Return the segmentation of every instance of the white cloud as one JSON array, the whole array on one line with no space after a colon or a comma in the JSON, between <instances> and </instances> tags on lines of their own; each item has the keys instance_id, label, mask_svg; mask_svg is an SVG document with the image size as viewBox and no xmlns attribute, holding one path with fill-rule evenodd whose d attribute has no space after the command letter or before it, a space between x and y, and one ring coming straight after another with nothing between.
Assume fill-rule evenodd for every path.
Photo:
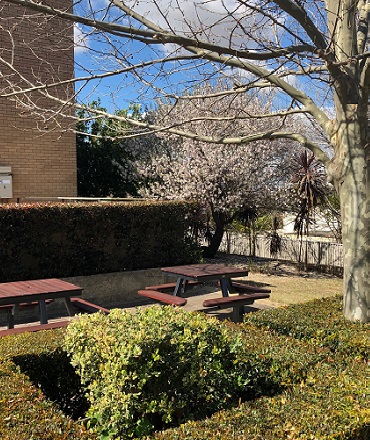
<instances>
[{"instance_id":1,"label":"white cloud","mask_svg":"<svg viewBox=\"0 0 370 440\"><path fill-rule=\"evenodd\" d=\"M147 0L130 0L125 2L130 7L136 12L144 16L163 28L167 30L173 29L176 33L181 33L192 37L195 35L204 40L208 38L210 43L228 45L230 44L230 37L232 41L231 45L235 47L249 45L244 30L235 26L238 20L242 20L244 28L252 28L255 18L253 20L247 16L248 10L239 1L233 0L210 0L206 1L202 0L185 1L175 0L159 0L155 1ZM270 27L265 31L270 32ZM259 24L261 27L261 20Z\"/></svg>"},{"instance_id":2,"label":"white cloud","mask_svg":"<svg viewBox=\"0 0 370 440\"><path fill-rule=\"evenodd\" d=\"M75 54L77 54L88 50L89 49L88 44L88 38L86 34L82 31L78 24L75 24L74 29L74 36Z\"/></svg>"}]
</instances>

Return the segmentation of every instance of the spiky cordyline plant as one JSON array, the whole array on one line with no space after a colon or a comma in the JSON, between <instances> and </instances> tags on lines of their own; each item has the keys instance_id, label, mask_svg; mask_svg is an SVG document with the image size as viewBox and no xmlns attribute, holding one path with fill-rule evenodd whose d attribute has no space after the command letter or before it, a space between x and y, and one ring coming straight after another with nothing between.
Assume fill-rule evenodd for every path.
<instances>
[{"instance_id":1,"label":"spiky cordyline plant","mask_svg":"<svg viewBox=\"0 0 370 440\"><path fill-rule=\"evenodd\" d=\"M297 233L297 237L301 239L301 248L303 235L308 236L310 223L312 225L315 208L326 203L326 192L325 188L326 182L326 174L321 164L316 160L314 155L306 150L294 158L297 169L296 173L292 176L292 183L296 186L299 202L299 206L294 225L294 229ZM305 264L305 268L307 271L307 262L308 254L306 241ZM300 249L299 264L301 260L301 251Z\"/></svg>"},{"instance_id":2,"label":"spiky cordyline plant","mask_svg":"<svg viewBox=\"0 0 370 440\"><path fill-rule=\"evenodd\" d=\"M299 200L299 210L295 220L295 224L294 229L299 236L308 231L308 227L312 219L311 215L316 207L326 202L326 192L325 188L326 182L326 174L321 164L315 160L313 153L308 153L306 149L305 151L295 157L294 161L297 168L296 172L292 178L292 182L296 187Z\"/></svg>"}]
</instances>

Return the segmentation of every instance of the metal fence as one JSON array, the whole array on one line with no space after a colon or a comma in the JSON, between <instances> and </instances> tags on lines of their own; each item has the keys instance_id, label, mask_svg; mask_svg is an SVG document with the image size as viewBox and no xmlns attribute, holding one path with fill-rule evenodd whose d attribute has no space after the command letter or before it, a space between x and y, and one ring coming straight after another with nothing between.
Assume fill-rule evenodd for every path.
<instances>
[{"instance_id":1,"label":"metal fence","mask_svg":"<svg viewBox=\"0 0 370 440\"><path fill-rule=\"evenodd\" d=\"M273 257L270 253L270 242L268 238L263 236L257 236L255 244L255 254L253 255L252 247L248 237L242 234L226 232L224 238L219 250L231 254L252 256L269 259L275 259L297 263L298 262L305 262L307 251L307 263L311 266L322 266L335 268L339 268L343 267L343 261L342 244L334 242L326 242L307 239L302 241L284 237L281 238L281 252L277 255Z\"/></svg>"}]
</instances>

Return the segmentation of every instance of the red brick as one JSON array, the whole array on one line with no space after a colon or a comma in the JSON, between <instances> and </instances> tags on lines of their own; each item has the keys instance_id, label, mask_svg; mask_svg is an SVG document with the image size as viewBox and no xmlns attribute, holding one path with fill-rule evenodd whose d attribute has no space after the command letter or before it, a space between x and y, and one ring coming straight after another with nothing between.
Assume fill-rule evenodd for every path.
<instances>
[{"instance_id":1,"label":"red brick","mask_svg":"<svg viewBox=\"0 0 370 440\"><path fill-rule=\"evenodd\" d=\"M14 103L8 99L0 98L0 165L11 166L13 175L13 200L0 199L0 202L22 200L28 197L77 196L77 179L75 135L69 132L52 131L53 123L48 123L49 130L41 136L37 129L37 120L35 116L24 117L24 111L19 104ZM40 18L33 17L24 21L24 8L0 1L1 5L2 25L5 30L0 32L0 52L3 56L10 55L10 42L5 31L11 27L18 23L12 35L14 39L14 66L20 70L25 77L34 80L32 72L38 72L42 79L53 77L62 80L71 78L73 74L73 28L70 23L55 19L51 19L39 26ZM67 1L55 0L56 4L62 4L64 8ZM66 90L59 88L58 94L67 94ZM61 124L65 127L67 122L59 120ZM39 120L40 126L45 127L44 123ZM0 89L3 89L4 83L0 83ZM40 62L41 58L47 62ZM50 106L43 98L43 102ZM33 14L27 11L28 16Z\"/></svg>"}]
</instances>

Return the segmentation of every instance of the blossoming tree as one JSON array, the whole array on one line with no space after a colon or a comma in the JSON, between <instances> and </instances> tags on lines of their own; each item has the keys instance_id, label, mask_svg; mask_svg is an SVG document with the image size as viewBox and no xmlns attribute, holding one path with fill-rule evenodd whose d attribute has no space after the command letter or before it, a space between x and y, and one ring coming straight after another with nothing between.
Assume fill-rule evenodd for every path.
<instances>
[{"instance_id":1,"label":"blossoming tree","mask_svg":"<svg viewBox=\"0 0 370 440\"><path fill-rule=\"evenodd\" d=\"M165 147L150 155L150 160L143 163L141 168L142 176L151 183L140 192L145 196L172 199L188 199L195 200L200 204L203 221L212 220L212 227L207 229L207 236L209 244L204 251L205 256L213 256L218 249L223 237L225 227L241 214L247 212L264 213L270 210L286 210L292 205L293 191L288 190L293 164L293 150L290 141L258 141L249 144L233 145L212 144L186 138L182 139L165 133L161 135ZM267 120L250 116L270 112L272 97L264 93L233 96L223 95L222 91L226 89L228 81L218 79L214 84L208 82L196 88L188 95L189 101L182 101L178 104L160 102L150 117L152 123L168 125L183 118L187 118L188 129L200 133L231 137L237 134L248 133L261 129L272 129L274 125L282 124L282 120ZM205 94L210 97L205 102L203 98ZM299 124L291 118L290 124Z\"/></svg>"}]
</instances>

